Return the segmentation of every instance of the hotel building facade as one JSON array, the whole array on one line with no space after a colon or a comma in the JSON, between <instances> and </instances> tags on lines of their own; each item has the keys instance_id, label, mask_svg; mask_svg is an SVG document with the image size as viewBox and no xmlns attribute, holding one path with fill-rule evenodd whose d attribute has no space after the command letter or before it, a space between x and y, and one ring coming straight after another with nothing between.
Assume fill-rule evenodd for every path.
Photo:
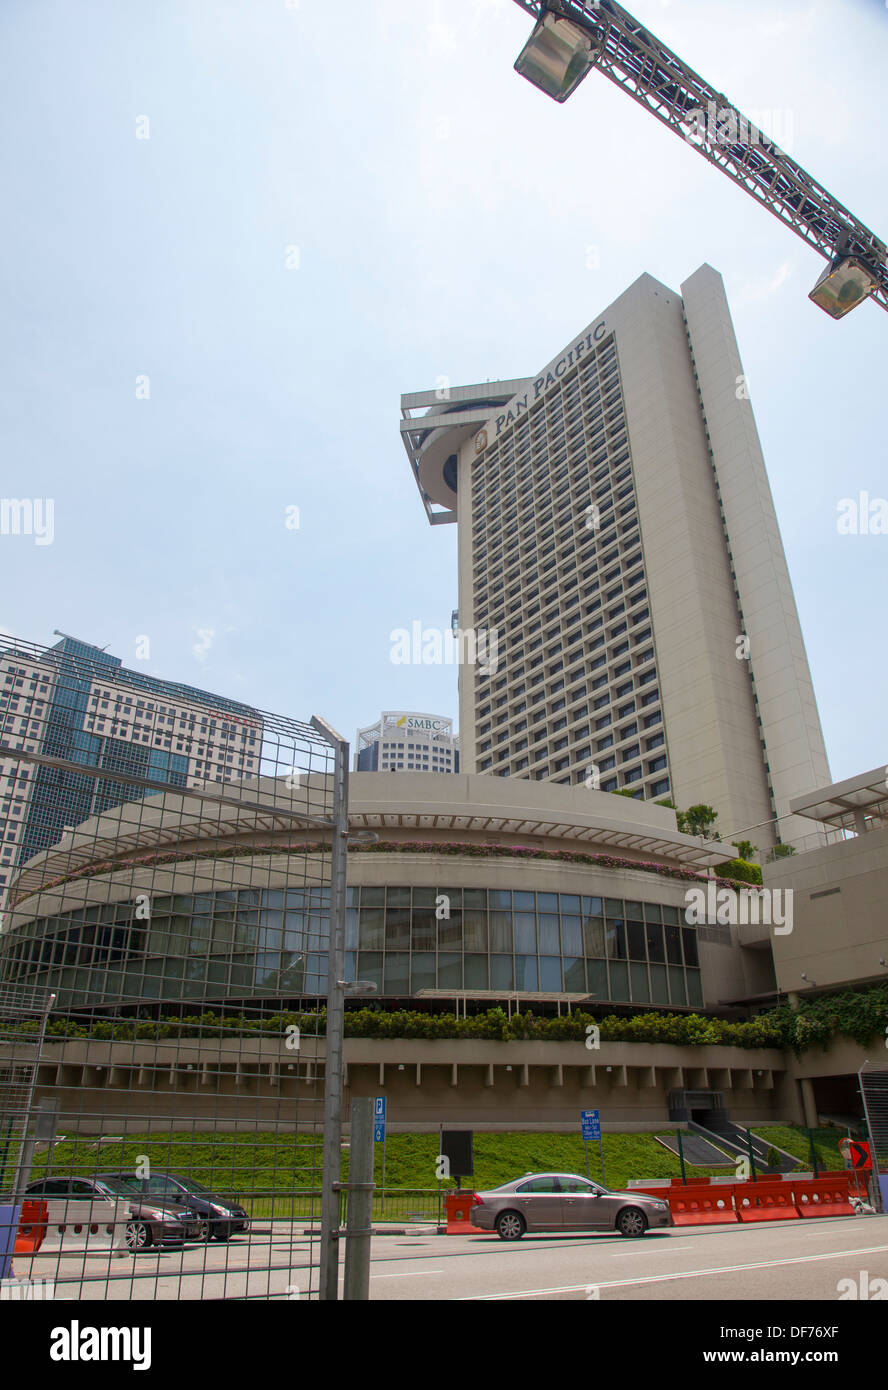
<instances>
[{"instance_id":1,"label":"hotel building facade","mask_svg":"<svg viewBox=\"0 0 888 1390\"><path fill-rule=\"evenodd\" d=\"M463 771L631 792L647 800L669 799L681 809L703 801L717 809L721 834L753 839L761 848L811 836L811 825L791 815L791 801L830 776L802 635L751 405L721 277L703 265L675 292L645 273L532 378L402 396L401 432L430 523L458 524L459 629L496 633L497 669L467 663L460 668L460 718Z\"/></svg>"}]
</instances>

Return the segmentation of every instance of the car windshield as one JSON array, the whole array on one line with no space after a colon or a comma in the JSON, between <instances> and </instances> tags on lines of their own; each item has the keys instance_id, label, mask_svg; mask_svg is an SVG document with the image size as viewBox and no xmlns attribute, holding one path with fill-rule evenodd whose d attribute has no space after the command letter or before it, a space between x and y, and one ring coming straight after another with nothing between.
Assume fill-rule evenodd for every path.
<instances>
[{"instance_id":1,"label":"car windshield","mask_svg":"<svg viewBox=\"0 0 888 1390\"><path fill-rule=\"evenodd\" d=\"M177 1180L180 1186L189 1192L201 1195L212 1196L212 1190L193 1179L189 1178L181 1178Z\"/></svg>"},{"instance_id":2,"label":"car windshield","mask_svg":"<svg viewBox=\"0 0 888 1390\"><path fill-rule=\"evenodd\" d=\"M137 1190L133 1185L123 1179L115 1178L104 1178L97 1181L97 1186L115 1195L126 1196L132 1196Z\"/></svg>"},{"instance_id":3,"label":"car windshield","mask_svg":"<svg viewBox=\"0 0 888 1390\"><path fill-rule=\"evenodd\" d=\"M191 1178L173 1178L164 1174L157 1174L142 1180L143 1190L158 1193L181 1197L183 1192L187 1192L202 1195L211 1195L210 1190Z\"/></svg>"}]
</instances>

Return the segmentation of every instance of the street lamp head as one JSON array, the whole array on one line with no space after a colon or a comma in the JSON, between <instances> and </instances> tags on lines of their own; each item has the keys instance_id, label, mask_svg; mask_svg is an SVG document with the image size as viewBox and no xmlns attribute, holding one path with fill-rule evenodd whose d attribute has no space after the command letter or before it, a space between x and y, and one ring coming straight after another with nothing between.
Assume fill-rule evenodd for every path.
<instances>
[{"instance_id":1,"label":"street lamp head","mask_svg":"<svg viewBox=\"0 0 888 1390\"><path fill-rule=\"evenodd\" d=\"M336 982L344 989L345 993L349 995L359 995L376 993L378 988L375 982L365 980L349 981L341 981Z\"/></svg>"},{"instance_id":2,"label":"street lamp head","mask_svg":"<svg viewBox=\"0 0 888 1390\"><path fill-rule=\"evenodd\" d=\"M871 294L880 285L880 278L877 268L857 255L837 255L819 277L808 297L834 319L842 318Z\"/></svg>"},{"instance_id":3,"label":"street lamp head","mask_svg":"<svg viewBox=\"0 0 888 1390\"><path fill-rule=\"evenodd\" d=\"M589 71L597 58L600 48L591 35L578 25L547 6L543 12L514 66L517 72L558 102L565 102Z\"/></svg>"}]
</instances>

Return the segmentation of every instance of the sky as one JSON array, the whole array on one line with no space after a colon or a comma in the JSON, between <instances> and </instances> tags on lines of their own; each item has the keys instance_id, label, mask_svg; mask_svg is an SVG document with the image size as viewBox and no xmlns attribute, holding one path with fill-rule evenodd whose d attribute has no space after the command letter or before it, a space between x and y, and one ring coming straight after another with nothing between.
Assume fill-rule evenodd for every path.
<instances>
[{"instance_id":1,"label":"sky","mask_svg":"<svg viewBox=\"0 0 888 1390\"><path fill-rule=\"evenodd\" d=\"M392 664L392 630L413 625L447 629L457 600L455 527L428 527L398 432L401 392L533 374L645 270L675 288L704 261L723 273L773 491L835 779L888 763L884 726L888 655L884 624L888 535L839 533L842 499L887 498L885 372L888 314L870 303L835 323L806 298L824 263L821 257L600 74L592 73L565 106L551 101L512 71L532 20L513 0L181 0L5 0L0 10L0 324L0 451L3 497L52 500L52 539L0 533L0 631L51 644L54 628L108 648L128 666L302 719L319 713L351 740L385 708L457 715L456 667ZM878 0L633 0L629 10L768 133L876 234L888 241L884 75L888 54L888 8Z\"/></svg>"}]
</instances>

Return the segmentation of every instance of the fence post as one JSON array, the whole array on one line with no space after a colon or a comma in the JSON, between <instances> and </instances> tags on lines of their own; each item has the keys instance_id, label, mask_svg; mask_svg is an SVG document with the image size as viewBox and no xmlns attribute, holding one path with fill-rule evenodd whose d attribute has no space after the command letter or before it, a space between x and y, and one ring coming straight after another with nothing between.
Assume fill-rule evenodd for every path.
<instances>
[{"instance_id":1,"label":"fence post","mask_svg":"<svg viewBox=\"0 0 888 1390\"><path fill-rule=\"evenodd\" d=\"M686 1171L681 1133L680 1129L677 1129L676 1132L679 1156L681 1168L682 1184L687 1185Z\"/></svg>"},{"instance_id":2,"label":"fence post","mask_svg":"<svg viewBox=\"0 0 888 1390\"><path fill-rule=\"evenodd\" d=\"M746 1131L747 1138L747 1142L751 1173L751 1180L756 1183L757 1177L755 1163L755 1159L751 1131L748 1127Z\"/></svg>"},{"instance_id":3,"label":"fence post","mask_svg":"<svg viewBox=\"0 0 888 1390\"><path fill-rule=\"evenodd\" d=\"M351 1110L348 1193L343 1299L368 1301L372 1226L374 1148L373 1135L373 1099L368 1097L353 1100Z\"/></svg>"},{"instance_id":4,"label":"fence post","mask_svg":"<svg viewBox=\"0 0 888 1390\"><path fill-rule=\"evenodd\" d=\"M313 716L311 724L335 750L331 839L331 864L324 1101L319 1298L333 1301L338 1300L340 1208L339 1184L341 1163L344 1015L344 965L348 819L348 743L318 716Z\"/></svg>"},{"instance_id":5,"label":"fence post","mask_svg":"<svg viewBox=\"0 0 888 1390\"><path fill-rule=\"evenodd\" d=\"M818 1176L818 1164L816 1150L814 1142L813 1132L809 1125L808 1129L809 1143L813 1174L816 1180Z\"/></svg>"}]
</instances>

